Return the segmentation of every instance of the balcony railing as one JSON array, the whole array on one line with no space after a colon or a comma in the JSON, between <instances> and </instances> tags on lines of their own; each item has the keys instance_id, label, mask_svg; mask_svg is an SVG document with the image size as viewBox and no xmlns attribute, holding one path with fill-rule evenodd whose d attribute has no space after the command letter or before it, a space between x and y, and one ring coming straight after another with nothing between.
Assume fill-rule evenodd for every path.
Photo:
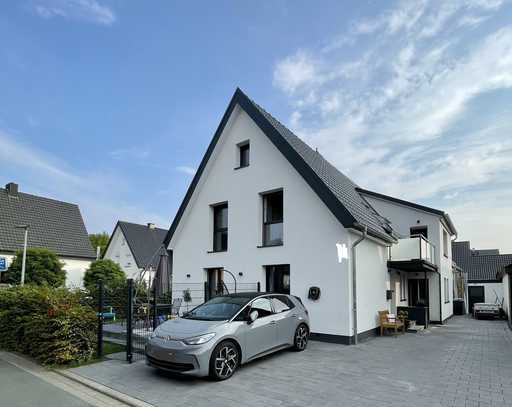
<instances>
[{"instance_id":1,"label":"balcony railing","mask_svg":"<svg viewBox=\"0 0 512 407\"><path fill-rule=\"evenodd\" d=\"M392 245L390 249L390 260L395 261L422 260L428 261L432 264L435 264L435 246L431 243L423 235L415 235L408 238L399 239L397 244Z\"/></svg>"}]
</instances>

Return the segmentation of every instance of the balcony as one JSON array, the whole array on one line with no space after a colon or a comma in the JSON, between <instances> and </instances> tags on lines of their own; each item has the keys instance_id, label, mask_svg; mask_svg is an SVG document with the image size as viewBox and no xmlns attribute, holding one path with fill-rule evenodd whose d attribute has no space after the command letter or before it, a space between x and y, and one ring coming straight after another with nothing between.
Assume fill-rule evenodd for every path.
<instances>
[{"instance_id":1,"label":"balcony","mask_svg":"<svg viewBox=\"0 0 512 407\"><path fill-rule=\"evenodd\" d=\"M408 271L436 271L437 267L435 263L435 246L424 237L421 235L417 235L407 238L399 239L397 244L392 245L389 252L388 266L399 270Z\"/></svg>"}]
</instances>

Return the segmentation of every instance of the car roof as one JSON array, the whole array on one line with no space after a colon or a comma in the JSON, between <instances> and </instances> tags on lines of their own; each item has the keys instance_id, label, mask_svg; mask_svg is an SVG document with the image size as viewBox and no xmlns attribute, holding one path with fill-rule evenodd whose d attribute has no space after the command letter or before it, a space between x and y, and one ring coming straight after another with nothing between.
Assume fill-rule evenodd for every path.
<instances>
[{"instance_id":1,"label":"car roof","mask_svg":"<svg viewBox=\"0 0 512 407\"><path fill-rule=\"evenodd\" d=\"M252 299L263 295L273 294L277 294L276 293L262 292L238 292L240 293L235 293L220 295L223 297L237 297L248 298Z\"/></svg>"}]
</instances>

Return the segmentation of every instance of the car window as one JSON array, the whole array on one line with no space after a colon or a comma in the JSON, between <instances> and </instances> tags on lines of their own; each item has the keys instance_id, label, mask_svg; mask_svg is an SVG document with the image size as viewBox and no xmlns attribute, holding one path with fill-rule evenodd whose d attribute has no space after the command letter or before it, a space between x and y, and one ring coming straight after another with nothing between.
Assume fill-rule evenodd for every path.
<instances>
[{"instance_id":1,"label":"car window","mask_svg":"<svg viewBox=\"0 0 512 407\"><path fill-rule=\"evenodd\" d=\"M275 312L278 313L284 312L294 308L294 304L292 302L288 297L284 296L275 296L273 297L272 298L272 302Z\"/></svg>"},{"instance_id":2,"label":"car window","mask_svg":"<svg viewBox=\"0 0 512 407\"><path fill-rule=\"evenodd\" d=\"M207 320L214 321L227 320L231 318L249 301L249 297L238 297L220 296L214 298L190 311L182 317L186 319Z\"/></svg>"},{"instance_id":3,"label":"car window","mask_svg":"<svg viewBox=\"0 0 512 407\"><path fill-rule=\"evenodd\" d=\"M258 318L265 317L270 315L273 314L271 303L269 298L263 297L265 298L259 298L253 301L251 305L251 311L256 310L258 311Z\"/></svg>"}]
</instances>

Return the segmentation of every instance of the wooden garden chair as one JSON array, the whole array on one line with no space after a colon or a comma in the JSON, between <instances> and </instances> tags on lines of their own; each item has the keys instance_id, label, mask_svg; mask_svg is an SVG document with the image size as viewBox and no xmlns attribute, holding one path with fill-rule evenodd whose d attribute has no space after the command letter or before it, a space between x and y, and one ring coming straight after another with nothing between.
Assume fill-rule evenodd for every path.
<instances>
[{"instance_id":1,"label":"wooden garden chair","mask_svg":"<svg viewBox=\"0 0 512 407\"><path fill-rule=\"evenodd\" d=\"M397 333L400 328L404 334L405 332L405 325L403 321L397 319L394 321L389 321L388 317L389 311L385 310L386 311L379 311L380 328L380 332L381 336L383 336L386 329L394 329L396 335L396 333Z\"/></svg>"}]
</instances>

